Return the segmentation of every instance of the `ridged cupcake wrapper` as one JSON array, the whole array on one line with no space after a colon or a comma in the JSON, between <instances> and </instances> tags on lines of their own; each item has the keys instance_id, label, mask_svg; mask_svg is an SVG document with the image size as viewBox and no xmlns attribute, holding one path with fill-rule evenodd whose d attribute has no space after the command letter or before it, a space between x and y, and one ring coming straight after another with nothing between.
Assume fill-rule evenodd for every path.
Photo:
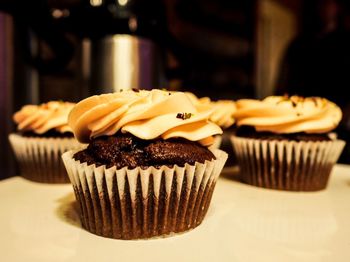
<instances>
[{"instance_id":1,"label":"ridged cupcake wrapper","mask_svg":"<svg viewBox=\"0 0 350 262\"><path fill-rule=\"evenodd\" d=\"M69 179L63 163L61 157L64 152L75 149L81 148L83 145L78 142L73 138L50 138L26 137L16 134L10 134L9 139L16 157L19 167L21 176L33 181L45 183L69 183Z\"/></svg>"},{"instance_id":2,"label":"ridged cupcake wrapper","mask_svg":"<svg viewBox=\"0 0 350 262\"><path fill-rule=\"evenodd\" d=\"M342 140L326 141L301 141L301 142L282 140L263 140L233 136L231 138L240 168L241 177L246 183L260 187L275 189L295 191L316 191L326 188L332 168L337 161L346 143Z\"/></svg>"},{"instance_id":3,"label":"ridged cupcake wrapper","mask_svg":"<svg viewBox=\"0 0 350 262\"><path fill-rule=\"evenodd\" d=\"M115 167L107 168L103 166L88 165L72 159L75 151L66 152L62 157L68 172L78 202L80 206L82 224L85 229L95 234L107 237L121 239L129 239L150 238L156 236L165 235L175 232L183 232L198 226L202 221L208 209L215 185L227 158L227 154L220 150L213 150L217 160L207 161L203 164L199 163L192 165L187 164L183 167L175 166L171 168L164 166L158 169L151 167L147 169L136 168L132 170L125 168L119 169Z\"/></svg>"}]
</instances>

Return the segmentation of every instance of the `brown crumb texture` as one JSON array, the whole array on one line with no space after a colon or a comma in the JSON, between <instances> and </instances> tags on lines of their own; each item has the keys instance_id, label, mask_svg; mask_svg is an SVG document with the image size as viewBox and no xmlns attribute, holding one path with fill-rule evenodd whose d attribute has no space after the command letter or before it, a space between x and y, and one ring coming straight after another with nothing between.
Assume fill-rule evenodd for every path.
<instances>
[{"instance_id":1,"label":"brown crumb texture","mask_svg":"<svg viewBox=\"0 0 350 262\"><path fill-rule=\"evenodd\" d=\"M236 136L248 138L267 140L283 140L304 141L328 141L332 140L330 135L329 133L321 134L310 134L299 132L301 133L283 134L277 134L269 132L257 132L254 127L248 126L240 126L236 131Z\"/></svg>"},{"instance_id":2,"label":"brown crumb texture","mask_svg":"<svg viewBox=\"0 0 350 262\"><path fill-rule=\"evenodd\" d=\"M151 166L158 168L164 165L171 167L175 165L183 166L187 163L192 165L196 162L204 163L205 161L215 159L215 157L211 151L196 142L194 142L179 138L166 140L159 139L153 140L142 140L129 134L119 134L112 136L99 137L93 140L85 150L78 152L74 155L74 159L80 161L81 163L86 162L90 165L92 164L96 164L96 166L105 165L108 167L116 166L118 170L126 166L130 169L140 167L145 169Z\"/></svg>"}]
</instances>

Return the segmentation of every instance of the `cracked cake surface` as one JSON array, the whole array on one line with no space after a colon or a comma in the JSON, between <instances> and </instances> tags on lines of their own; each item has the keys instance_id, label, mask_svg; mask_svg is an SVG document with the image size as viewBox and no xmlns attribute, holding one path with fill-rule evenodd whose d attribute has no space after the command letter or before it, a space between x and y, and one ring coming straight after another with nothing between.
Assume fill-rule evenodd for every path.
<instances>
[{"instance_id":1,"label":"cracked cake surface","mask_svg":"<svg viewBox=\"0 0 350 262\"><path fill-rule=\"evenodd\" d=\"M112 136L104 136L93 139L85 150L78 152L74 155L74 159L80 161L81 163L86 162L90 165L95 164L96 166L105 165L107 168L115 166L119 169L127 166L130 170L139 166L145 169L150 166L159 167L163 165L171 167L175 165L183 166L187 163L192 165L196 162L204 163L207 159L209 161L216 158L215 157L212 152L205 147L196 142L189 141L181 138L177 138L166 140L159 139L151 140L142 140L129 134L119 134Z\"/></svg>"}]
</instances>

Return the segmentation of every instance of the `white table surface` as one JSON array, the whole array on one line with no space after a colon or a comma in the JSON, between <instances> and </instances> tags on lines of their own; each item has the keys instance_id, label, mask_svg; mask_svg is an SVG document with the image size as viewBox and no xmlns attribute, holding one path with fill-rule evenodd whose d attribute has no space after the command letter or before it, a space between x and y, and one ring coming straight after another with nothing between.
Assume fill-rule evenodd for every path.
<instances>
[{"instance_id":1,"label":"white table surface","mask_svg":"<svg viewBox=\"0 0 350 262\"><path fill-rule=\"evenodd\" d=\"M88 233L81 228L74 202L71 185L46 185L30 182L18 177L0 181L0 262L13 261L78 261L160 261L164 262L179 261L282 261L286 262L291 261L350 261L350 166L337 165L333 172L329 186L326 190L315 193L294 193L255 188L232 180L226 171L218 181L210 209L202 225L192 231L172 237L158 239L129 241L107 239Z\"/></svg>"}]
</instances>

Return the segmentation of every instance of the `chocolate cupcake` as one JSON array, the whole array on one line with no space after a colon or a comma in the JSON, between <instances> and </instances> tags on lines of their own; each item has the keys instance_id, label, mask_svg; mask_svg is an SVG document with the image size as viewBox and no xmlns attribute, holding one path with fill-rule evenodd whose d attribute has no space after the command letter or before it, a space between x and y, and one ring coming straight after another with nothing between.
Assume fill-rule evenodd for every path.
<instances>
[{"instance_id":1,"label":"chocolate cupcake","mask_svg":"<svg viewBox=\"0 0 350 262\"><path fill-rule=\"evenodd\" d=\"M256 186L275 189L295 191L316 191L326 188L332 168L337 161L346 143L338 139L335 133L331 133L338 125L342 117L342 113L339 107L326 99L317 97L305 98L295 96L289 97L285 96L281 97L276 96L267 98L261 101L244 99L237 101L237 111L234 115L237 122L238 129L235 135L231 138L238 160L241 172L241 177L244 182Z\"/></svg>"},{"instance_id":2,"label":"chocolate cupcake","mask_svg":"<svg viewBox=\"0 0 350 262\"><path fill-rule=\"evenodd\" d=\"M41 105L27 105L21 108L22 109L14 114L14 121L16 122L18 132L9 135L9 139L15 154L19 167L21 176L33 181L47 183L70 183L60 155L69 150L79 148L80 144L76 141L68 124L68 115L74 104L72 103L52 101Z\"/></svg>"},{"instance_id":3,"label":"chocolate cupcake","mask_svg":"<svg viewBox=\"0 0 350 262\"><path fill-rule=\"evenodd\" d=\"M209 117L209 120L220 126L224 131L231 127L235 122L233 115L236 111L236 106L234 101L230 100L224 100L212 101L209 97L205 97L199 98L194 94L189 92L186 92L187 95L198 110L211 110L211 113ZM215 148L220 148L222 141L222 136L216 134L214 144L210 147Z\"/></svg>"},{"instance_id":4,"label":"chocolate cupcake","mask_svg":"<svg viewBox=\"0 0 350 262\"><path fill-rule=\"evenodd\" d=\"M107 237L121 239L131 239L148 238L186 231L196 227L202 222L208 209L217 179L228 156L224 151L207 149L213 141L213 136L222 132L218 126L208 121L210 111L198 111L184 93L170 93L158 90L151 91L127 91L90 97L77 104L69 116L69 123L75 135L80 142L89 142L89 146L84 150L67 152L62 156L68 172L80 209L82 224L85 229L95 234Z\"/></svg>"}]
</instances>

